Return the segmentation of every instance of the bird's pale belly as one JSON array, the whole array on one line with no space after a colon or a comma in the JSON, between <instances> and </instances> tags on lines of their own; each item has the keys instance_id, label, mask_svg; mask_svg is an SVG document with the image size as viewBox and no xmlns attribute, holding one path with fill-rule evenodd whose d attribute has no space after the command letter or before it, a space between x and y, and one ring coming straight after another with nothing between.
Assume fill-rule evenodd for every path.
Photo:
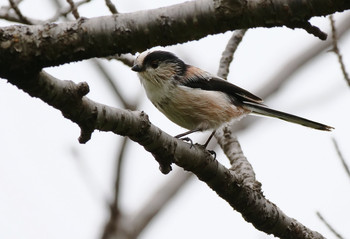
<instances>
[{"instance_id":1,"label":"bird's pale belly","mask_svg":"<svg viewBox=\"0 0 350 239\"><path fill-rule=\"evenodd\" d=\"M166 96L161 99L156 101L152 101L155 106L172 121L180 126L190 130L198 129L201 130L216 129L224 123L232 120L241 118L250 112L242 108L234 106L229 100L227 96L223 93L214 91L205 91L198 89L191 89L189 90L180 88L177 93L181 95L181 97Z\"/></svg>"}]
</instances>

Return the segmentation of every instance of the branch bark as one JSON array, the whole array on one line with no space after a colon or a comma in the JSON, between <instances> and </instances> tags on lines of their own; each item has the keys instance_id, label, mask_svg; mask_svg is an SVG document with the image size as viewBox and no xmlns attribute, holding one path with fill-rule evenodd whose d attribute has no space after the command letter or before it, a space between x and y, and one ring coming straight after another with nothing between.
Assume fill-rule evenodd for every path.
<instances>
[{"instance_id":1,"label":"branch bark","mask_svg":"<svg viewBox=\"0 0 350 239\"><path fill-rule=\"evenodd\" d=\"M192 147L180 140L175 139L150 123L146 113L113 108L93 101L84 96L89 92L87 83L76 84L69 81L61 81L41 71L43 67L57 65L68 62L96 57L103 57L114 54L139 51L157 45L167 45L201 38L209 34L213 34L235 29L263 26L268 27L285 25L293 28L307 24L307 20L312 16L323 15L350 8L350 2L346 0L318 0L308 1L307 6L301 6L302 2L290 0L262 1L234 1L225 0L219 1L199 0L153 10L89 19L81 19L74 22L33 26L13 26L0 29L0 77L5 77L12 83L32 96L37 97L62 112L65 117L78 124L82 131L79 141L83 144L89 140L94 130L109 131L129 137L154 155L163 169L174 163L195 174L236 210L240 212L244 218L258 229L282 238L324 238L319 233L312 231L286 215L275 205L266 199L260 189L260 184L256 181L251 169L246 165L249 176L229 170L212 158L210 154L199 146ZM238 144L230 140L229 144ZM245 161L243 154L239 155Z\"/></svg>"},{"instance_id":2,"label":"branch bark","mask_svg":"<svg viewBox=\"0 0 350 239\"><path fill-rule=\"evenodd\" d=\"M40 71L44 67L55 66L65 63L97 57L104 57L116 54L141 51L157 45L164 46L199 39L210 34L222 33L229 30L263 27L286 26L293 28L306 26L310 30L307 20L314 16L322 16L336 12L350 9L350 2L346 0L314 0L305 2L292 0L256 1L230 0L197 0L157 9L128 13L121 13L113 15L88 19L81 18L77 21L62 23L50 23L42 25L28 26L8 26L0 29L0 77L7 78L14 75Z\"/></svg>"},{"instance_id":3,"label":"branch bark","mask_svg":"<svg viewBox=\"0 0 350 239\"><path fill-rule=\"evenodd\" d=\"M70 81L61 81L42 71L39 75L27 77L26 81L13 81L16 85L34 97L38 97L50 105L60 110L65 117L78 124L82 129L81 142L86 142L90 137L92 132L96 129L103 131L110 131L120 135L127 136L144 147L147 151L151 152L162 166L174 163L188 171L192 172L232 206L236 210L241 213L244 219L254 225L257 229L282 238L324 238L320 234L307 228L296 220L287 216L274 204L266 199L261 191L258 183L253 187L245 185L245 179L244 174L237 174L221 165L210 153L197 144L193 146L175 138L162 131L151 123L145 113L114 108L92 101L85 96L88 92L87 83L76 84Z\"/></svg>"}]
</instances>

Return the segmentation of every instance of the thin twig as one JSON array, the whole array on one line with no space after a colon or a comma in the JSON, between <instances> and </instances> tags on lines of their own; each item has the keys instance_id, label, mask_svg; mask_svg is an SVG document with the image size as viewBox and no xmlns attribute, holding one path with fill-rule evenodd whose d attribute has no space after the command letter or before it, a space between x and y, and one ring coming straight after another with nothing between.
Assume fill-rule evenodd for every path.
<instances>
[{"instance_id":1,"label":"thin twig","mask_svg":"<svg viewBox=\"0 0 350 239\"><path fill-rule=\"evenodd\" d=\"M53 17L50 18L46 21L51 22L55 21L60 17L66 17L72 10L73 9L69 6L70 7L58 7L60 8ZM92 0L83 0L81 1L75 2L75 7L77 8L84 4L88 3ZM56 5L58 3L60 2L55 0Z\"/></svg>"},{"instance_id":2,"label":"thin twig","mask_svg":"<svg viewBox=\"0 0 350 239\"><path fill-rule=\"evenodd\" d=\"M124 137L122 143L121 142L121 147L119 153L117 157L116 172L115 189L115 197L114 201L115 207L119 212L119 207L118 205L120 188L121 180L121 173L124 160L123 159L125 158L125 154L127 146L130 141L128 137Z\"/></svg>"},{"instance_id":3,"label":"thin twig","mask_svg":"<svg viewBox=\"0 0 350 239\"><path fill-rule=\"evenodd\" d=\"M248 29L244 29L240 30L235 30L232 36L229 40L224 51L223 50L222 56L220 60L219 68L218 72L218 76L226 80L229 73L229 67L231 62L232 62L234 54L236 50L247 30Z\"/></svg>"},{"instance_id":4,"label":"thin twig","mask_svg":"<svg viewBox=\"0 0 350 239\"><path fill-rule=\"evenodd\" d=\"M122 174L121 175L123 163L125 158L126 147L130 141L128 137L123 137L123 140L121 144L121 147L117 156L117 159L115 171L115 175L114 192L114 197L111 204L110 205L110 218L106 224L104 228L103 233L101 237L103 239L107 239L117 231L121 230L120 225L120 221L123 220L123 215L121 211L120 212L119 202L120 198L119 193L120 195L120 189Z\"/></svg>"},{"instance_id":5,"label":"thin twig","mask_svg":"<svg viewBox=\"0 0 350 239\"><path fill-rule=\"evenodd\" d=\"M117 14L118 12L118 11L115 6L111 1L112 0L105 0L105 2L107 6L112 14Z\"/></svg>"},{"instance_id":6,"label":"thin twig","mask_svg":"<svg viewBox=\"0 0 350 239\"><path fill-rule=\"evenodd\" d=\"M256 180L255 173L252 166L244 155L236 136L234 136L234 132L232 131L232 127L228 126L223 126L223 129L217 130L215 136L218 140L219 145L220 145L230 162L231 166L230 170L234 172L237 176L240 176L244 186L247 186L255 190L261 190L261 183Z\"/></svg>"},{"instance_id":7,"label":"thin twig","mask_svg":"<svg viewBox=\"0 0 350 239\"><path fill-rule=\"evenodd\" d=\"M350 178L350 170L348 164L346 162L345 158L343 156L341 151L335 138L332 138L333 143L336 151L338 155L340 160L341 160L343 166L349 178Z\"/></svg>"},{"instance_id":8,"label":"thin twig","mask_svg":"<svg viewBox=\"0 0 350 239\"><path fill-rule=\"evenodd\" d=\"M55 13L55 15L45 20L33 19L34 18L24 17L28 20L26 24L31 25L40 25L44 24L48 22L52 22L56 21L61 17L66 17L72 10L70 6L62 7L59 1L55 0L53 2L59 10ZM11 7L6 6L2 6L1 8L0 6L0 18L9 21L21 23L24 23L22 19L14 12L10 12L8 11ZM84 4L88 3L92 0L82 0L77 2L76 1L75 5L77 8ZM17 1L17 6L19 2L21 2L22 1Z\"/></svg>"},{"instance_id":9,"label":"thin twig","mask_svg":"<svg viewBox=\"0 0 350 239\"><path fill-rule=\"evenodd\" d=\"M18 7L18 4L22 1L19 1L9 0L9 2L11 6L11 7L15 12L19 18L21 23L27 24L31 24L31 23L22 13Z\"/></svg>"},{"instance_id":10,"label":"thin twig","mask_svg":"<svg viewBox=\"0 0 350 239\"><path fill-rule=\"evenodd\" d=\"M332 33L332 41L333 47L332 51L337 55L338 59L344 78L350 87L350 79L345 67L345 65L343 61L343 59L338 47L338 39L334 20L333 15L330 15L329 17L331 25Z\"/></svg>"},{"instance_id":11,"label":"thin twig","mask_svg":"<svg viewBox=\"0 0 350 239\"><path fill-rule=\"evenodd\" d=\"M316 214L319 218L327 227L336 237L340 239L344 239L344 237L343 237L329 224L321 214L320 212L316 212Z\"/></svg>"},{"instance_id":12,"label":"thin twig","mask_svg":"<svg viewBox=\"0 0 350 239\"><path fill-rule=\"evenodd\" d=\"M77 19L81 18L80 17L79 13L78 12L77 8L74 2L72 1L74 0L65 0L69 3L73 16Z\"/></svg>"},{"instance_id":13,"label":"thin twig","mask_svg":"<svg viewBox=\"0 0 350 239\"><path fill-rule=\"evenodd\" d=\"M276 74L272 77L268 84L269 87L264 86L259 90L257 91L257 95L265 100L269 96L278 91L283 85L283 84L287 82L290 77L300 69L305 66L312 60L332 45L331 39L326 41L321 41L311 46L307 49L303 51L299 54L292 58L276 71ZM338 27L338 36L339 38L345 34L350 28L350 13L341 23ZM245 121L240 121L239 124L240 124Z\"/></svg>"},{"instance_id":14,"label":"thin twig","mask_svg":"<svg viewBox=\"0 0 350 239\"><path fill-rule=\"evenodd\" d=\"M0 8L0 19L2 19L13 22L22 23L24 22L19 18L19 16L13 11L8 11L12 8L9 6L3 6L1 7ZM31 24L27 23L29 25L40 25L45 23L44 21L27 17L26 18L30 23Z\"/></svg>"},{"instance_id":15,"label":"thin twig","mask_svg":"<svg viewBox=\"0 0 350 239\"><path fill-rule=\"evenodd\" d=\"M261 188L261 184L256 181L255 174L252 166L244 155L239 143L232 130L231 131L233 122L217 130L215 136L220 146L230 161L231 166L230 170L241 176L245 186L249 186L250 188L259 189ZM228 42L224 51L223 51L218 72L218 76L226 79L228 75L230 63L232 62L234 53L235 53L243 37L247 30L236 30Z\"/></svg>"},{"instance_id":16,"label":"thin twig","mask_svg":"<svg viewBox=\"0 0 350 239\"><path fill-rule=\"evenodd\" d=\"M123 106L123 108L128 109L134 110L135 108L135 104L129 104L125 99L125 98L122 93L119 89L112 77L107 71L104 66L103 66L99 60L93 59L92 61L99 71L104 77L104 78L111 88L115 94L114 94L117 98L117 100L121 102Z\"/></svg>"}]
</instances>

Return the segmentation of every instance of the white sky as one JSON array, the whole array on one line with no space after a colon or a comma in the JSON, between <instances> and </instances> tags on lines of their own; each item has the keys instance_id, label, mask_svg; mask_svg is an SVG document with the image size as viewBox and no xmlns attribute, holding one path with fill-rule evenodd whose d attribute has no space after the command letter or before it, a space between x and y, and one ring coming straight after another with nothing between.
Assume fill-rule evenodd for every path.
<instances>
[{"instance_id":1,"label":"white sky","mask_svg":"<svg viewBox=\"0 0 350 239\"><path fill-rule=\"evenodd\" d=\"M90 239L99 238L103 226L109 215L106 201L112 198L114 165L121 137L111 133L95 132L91 140L85 145L80 145L77 140L80 131L77 125L62 117L61 113L39 100L32 98L4 80L0 80L0 238L12 239L29 238L61 238ZM258 180L262 183L265 196L276 204L287 214L329 238L335 238L316 216L315 212L320 211L343 236L350 235L349 202L349 181L334 150L331 137L337 140L344 156L350 164L349 135L349 89L343 78L334 53L324 52L321 56L298 72L280 91L266 102L270 106L334 126L336 130L332 133L320 132L277 120L265 118L243 133L238 135L245 155L253 166ZM209 188L195 177L142 234L142 239L173 238L271 238L254 228ZM263 86L290 57L297 55L319 40L303 31L283 28L249 30L238 50L230 70L229 80L242 87L253 92ZM136 143L131 143L128 148L126 161L124 166L121 205L126 214L131 214L141 208L143 202L170 176L161 174L153 157ZM166 48L192 64L216 74L221 53L232 33L228 32L196 41ZM103 61L127 97L132 100L142 95L140 108L146 112L154 124L173 135L183 131L158 112L146 98L135 73L120 63ZM88 60L45 70L62 80L87 81L91 90L88 97L98 102L113 106L120 107L120 103L115 101L111 91ZM48 1L25 0L20 7L27 16L45 19L55 12ZM129 1L117 0L117 7L120 12L124 12L169 5L177 1ZM90 17L109 14L104 2L96 0L80 9L81 16ZM350 72L350 37L348 33L339 43L347 68ZM323 30L329 30L329 18L315 18L312 22ZM228 166L228 162L218 149L218 161ZM0 6L7 4L7 0L0 0ZM199 133L193 140L201 138Z\"/></svg>"}]
</instances>

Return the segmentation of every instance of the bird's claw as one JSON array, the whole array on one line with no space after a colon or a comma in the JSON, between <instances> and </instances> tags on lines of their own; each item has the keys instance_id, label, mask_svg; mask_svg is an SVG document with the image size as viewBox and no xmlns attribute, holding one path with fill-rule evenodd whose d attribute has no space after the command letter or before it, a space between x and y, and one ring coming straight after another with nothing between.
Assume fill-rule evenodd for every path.
<instances>
[{"instance_id":1,"label":"bird's claw","mask_svg":"<svg viewBox=\"0 0 350 239\"><path fill-rule=\"evenodd\" d=\"M213 150L208 150L209 153L214 156L214 161L216 158L216 152Z\"/></svg>"},{"instance_id":2,"label":"bird's claw","mask_svg":"<svg viewBox=\"0 0 350 239\"><path fill-rule=\"evenodd\" d=\"M192 148L194 144L193 143L192 139L188 137L182 137L181 135L178 135L174 137L180 139L184 141L190 142L190 149ZM213 150L207 150L210 154L214 156L214 159L216 159L216 152ZM207 144L207 143L204 145L199 145L203 147L204 147L204 149L206 148Z\"/></svg>"},{"instance_id":3,"label":"bird's claw","mask_svg":"<svg viewBox=\"0 0 350 239\"><path fill-rule=\"evenodd\" d=\"M184 141L190 142L190 150L192 148L194 144L193 143L192 139L188 137L186 137L180 138L182 137L178 138Z\"/></svg>"}]
</instances>

